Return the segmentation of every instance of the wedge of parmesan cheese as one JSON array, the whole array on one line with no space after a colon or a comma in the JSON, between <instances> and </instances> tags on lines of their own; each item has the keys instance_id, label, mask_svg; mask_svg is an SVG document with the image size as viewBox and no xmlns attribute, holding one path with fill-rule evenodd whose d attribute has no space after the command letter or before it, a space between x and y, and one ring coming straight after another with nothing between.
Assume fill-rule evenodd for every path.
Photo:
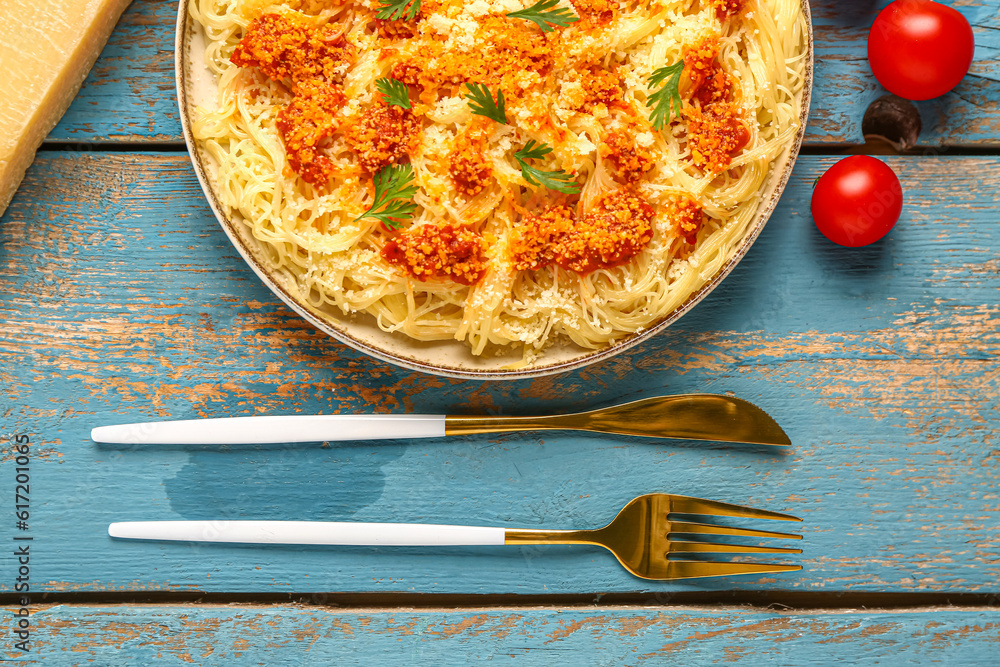
<instances>
[{"instance_id":1,"label":"wedge of parmesan cheese","mask_svg":"<svg viewBox=\"0 0 1000 667\"><path fill-rule=\"evenodd\" d=\"M129 0L1 0L0 5L0 215L7 206L41 142L62 117L95 61Z\"/></svg>"}]
</instances>

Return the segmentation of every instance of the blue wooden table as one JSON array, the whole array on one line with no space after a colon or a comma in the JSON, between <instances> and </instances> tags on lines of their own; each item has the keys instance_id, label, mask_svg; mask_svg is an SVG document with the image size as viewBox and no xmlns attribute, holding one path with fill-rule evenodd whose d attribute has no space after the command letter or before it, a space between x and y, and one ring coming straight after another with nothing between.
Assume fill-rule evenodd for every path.
<instances>
[{"instance_id":1,"label":"blue wooden table","mask_svg":"<svg viewBox=\"0 0 1000 667\"><path fill-rule=\"evenodd\" d=\"M816 232L808 212L811 183L825 168L863 143L859 122L868 104L882 93L865 62L865 32L882 3L814 1L817 71L807 142L781 204L748 256L711 296L660 337L605 363L566 375L506 383L459 381L414 374L362 356L320 334L280 304L241 261L209 212L180 137L172 74L175 3L134 0L65 119L50 136L0 223L0 531L3 658L67 664L317 664L379 661L445 664L526 657L547 664L744 661L772 657L786 664L848 660L994 662L1000 635L1000 219L1000 0L953 2L973 23L978 47L972 71L953 93L919 105L925 129L913 154L885 158L901 178L907 203L897 228L880 244L852 250L831 245ZM801 573L659 584L634 578L597 548L327 549L114 542L105 533L114 520L236 518L429 522L562 528L600 525L631 497L654 490L695 495L791 512L805 519ZM254 447L116 447L95 445L88 436L94 425L155 419L283 413L385 412L536 413L591 407L645 396L688 391L730 392L761 405L782 424L795 445L785 453L761 447L564 434L484 436L429 441ZM30 540L30 654L14 648L20 610L14 537ZM15 440L30 439L31 510L27 530L15 529Z\"/></svg>"}]
</instances>

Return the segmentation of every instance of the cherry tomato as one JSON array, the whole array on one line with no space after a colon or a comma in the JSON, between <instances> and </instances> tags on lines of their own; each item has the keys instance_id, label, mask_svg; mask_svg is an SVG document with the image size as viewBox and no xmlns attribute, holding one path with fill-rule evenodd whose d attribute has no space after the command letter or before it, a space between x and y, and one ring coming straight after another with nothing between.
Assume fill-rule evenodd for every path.
<instances>
[{"instance_id":1,"label":"cherry tomato","mask_svg":"<svg viewBox=\"0 0 1000 667\"><path fill-rule=\"evenodd\" d=\"M843 246L854 247L868 245L882 239L893 227L901 214L903 199L901 185L893 170L880 160L864 155L847 157L836 163L819 178L813 192L811 206L813 218L820 231L830 240Z\"/></svg>"},{"instance_id":2,"label":"cherry tomato","mask_svg":"<svg viewBox=\"0 0 1000 667\"><path fill-rule=\"evenodd\" d=\"M868 57L873 74L886 89L901 97L912 100L926 100L943 95L956 86L968 71L974 56L974 37L970 24L959 12L948 6L929 0L896 0L879 13L870 30L868 44Z\"/></svg>"}]
</instances>

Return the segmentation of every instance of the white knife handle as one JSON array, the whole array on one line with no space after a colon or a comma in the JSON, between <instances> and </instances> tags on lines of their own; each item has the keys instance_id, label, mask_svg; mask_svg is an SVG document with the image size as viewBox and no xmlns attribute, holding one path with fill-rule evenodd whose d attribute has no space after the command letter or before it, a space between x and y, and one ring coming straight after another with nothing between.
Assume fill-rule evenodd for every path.
<instances>
[{"instance_id":1,"label":"white knife handle","mask_svg":"<svg viewBox=\"0 0 1000 667\"><path fill-rule=\"evenodd\" d=\"M92 430L91 437L96 442L123 444L246 444L424 438L445 436L445 415L325 415L297 416L264 416L140 423L99 427Z\"/></svg>"},{"instance_id":2,"label":"white knife handle","mask_svg":"<svg viewBox=\"0 0 1000 667\"><path fill-rule=\"evenodd\" d=\"M504 545L505 529L497 527L484 527L426 524L285 521L218 521L160 521L111 523L108 530L110 537L133 539L206 542L274 544L383 546L407 546Z\"/></svg>"}]
</instances>

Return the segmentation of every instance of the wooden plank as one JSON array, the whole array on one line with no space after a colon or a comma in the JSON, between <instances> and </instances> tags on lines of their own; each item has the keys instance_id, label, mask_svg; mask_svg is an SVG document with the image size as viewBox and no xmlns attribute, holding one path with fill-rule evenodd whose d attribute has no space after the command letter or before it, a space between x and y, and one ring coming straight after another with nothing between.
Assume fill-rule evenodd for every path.
<instances>
[{"instance_id":1,"label":"wooden plank","mask_svg":"<svg viewBox=\"0 0 1000 667\"><path fill-rule=\"evenodd\" d=\"M31 654L14 649L11 631L16 618L9 609L0 616L5 639L2 651L6 659L106 664L206 665L395 664L467 665L484 659L503 664L530 659L546 665L619 665L724 663L755 666L769 660L783 665L836 664L990 664L995 662L1000 626L995 609L965 609L787 612L741 608L542 608L406 611L377 611L290 607L110 606L58 606L39 609L31 617Z\"/></svg>"},{"instance_id":2,"label":"wooden plank","mask_svg":"<svg viewBox=\"0 0 1000 667\"><path fill-rule=\"evenodd\" d=\"M51 135L52 139L83 142L113 140L152 141L181 140L173 83L173 37L177 4L150 0L134 0L81 92L64 119ZM884 92L870 73L866 52L867 32L878 10L887 4L887 0L869 3L818 0L812 1L816 38L816 79L807 141L811 143L862 143L861 120L868 104ZM963 0L954 4L974 25L977 47L972 72L954 91L937 100L919 103L925 127L920 144L927 146L982 144L1000 145L1000 0Z\"/></svg>"},{"instance_id":3,"label":"wooden plank","mask_svg":"<svg viewBox=\"0 0 1000 667\"><path fill-rule=\"evenodd\" d=\"M359 355L319 334L276 301L239 259L207 209L185 155L42 153L0 225L0 433L30 433L33 442L31 531L37 538L32 574L36 590L387 591L471 593L555 593L749 589L817 591L996 591L999 579L1000 367L1000 235L993 183L1000 182L1000 157L891 158L907 196L904 217L885 242L852 251L825 242L808 219L811 182L834 158L802 157L783 202L748 257L707 300L660 337L623 356L575 373L530 381L493 383L448 380L409 373ZM804 517L803 572L770 577L659 585L632 578L605 552L589 547L447 549L296 549L113 542L104 533L113 520L237 518L436 522L559 527L598 526L634 495L657 490L742 502ZM586 407L650 395L687 391L732 392L759 404L782 423L796 447L784 454L762 448L560 434L318 446L117 448L97 446L88 439L94 425L162 418L335 411L536 413ZM0 507L12 502L13 485L0 485ZM14 463L9 455L0 464L5 479Z\"/></svg>"}]
</instances>

